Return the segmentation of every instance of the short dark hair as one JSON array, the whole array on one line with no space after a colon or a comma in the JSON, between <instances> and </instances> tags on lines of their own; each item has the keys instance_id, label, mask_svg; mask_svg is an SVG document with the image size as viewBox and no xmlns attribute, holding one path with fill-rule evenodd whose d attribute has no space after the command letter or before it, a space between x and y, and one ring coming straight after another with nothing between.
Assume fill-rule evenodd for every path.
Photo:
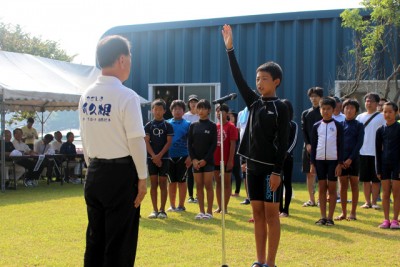
<instances>
[{"instance_id":1,"label":"short dark hair","mask_svg":"<svg viewBox=\"0 0 400 267\"><path fill-rule=\"evenodd\" d=\"M308 89L307 94L309 98L312 94L316 94L320 97L323 97L323 89L322 87L318 87L316 86L317 87L312 87Z\"/></svg>"},{"instance_id":2,"label":"short dark hair","mask_svg":"<svg viewBox=\"0 0 400 267\"><path fill-rule=\"evenodd\" d=\"M130 45L129 41L125 38L121 36L117 35L110 35L112 36L107 36L100 40L97 45L96 52L96 56L98 64L100 68L111 67L118 58L122 55L130 55Z\"/></svg>"},{"instance_id":3,"label":"short dark hair","mask_svg":"<svg viewBox=\"0 0 400 267\"><path fill-rule=\"evenodd\" d=\"M328 105L332 107L334 110L336 106L336 102L334 98L332 97L324 97L320 100L319 105L321 107L325 105Z\"/></svg>"},{"instance_id":4,"label":"short dark hair","mask_svg":"<svg viewBox=\"0 0 400 267\"><path fill-rule=\"evenodd\" d=\"M205 99L200 99L202 100L198 100L200 101L198 102L196 107L200 109L202 108L206 109L211 110L211 105L209 101Z\"/></svg>"},{"instance_id":5,"label":"short dark hair","mask_svg":"<svg viewBox=\"0 0 400 267\"><path fill-rule=\"evenodd\" d=\"M343 102L342 108L344 109L347 105L351 105L355 107L356 111L357 114L359 111L360 106L358 101L355 99L349 99L351 98L347 99Z\"/></svg>"},{"instance_id":6,"label":"short dark hair","mask_svg":"<svg viewBox=\"0 0 400 267\"><path fill-rule=\"evenodd\" d=\"M152 110L155 106L162 106L165 111L166 109L166 102L162 99L156 99L152 102L151 107Z\"/></svg>"},{"instance_id":7,"label":"short dark hair","mask_svg":"<svg viewBox=\"0 0 400 267\"><path fill-rule=\"evenodd\" d=\"M172 102L170 106L170 111L172 112L175 107L181 107L183 110L184 112L186 108L186 105L184 101L182 100L175 100L173 101Z\"/></svg>"},{"instance_id":8,"label":"short dark hair","mask_svg":"<svg viewBox=\"0 0 400 267\"><path fill-rule=\"evenodd\" d=\"M280 81L280 82L277 86L278 88L282 81L283 73L282 69L279 64L275 63L277 62L270 61L261 65L257 68L256 73L261 72L265 72L269 73L272 77L273 80L279 79Z\"/></svg>"},{"instance_id":9,"label":"short dark hair","mask_svg":"<svg viewBox=\"0 0 400 267\"><path fill-rule=\"evenodd\" d=\"M221 104L217 106L216 105L216 109L218 109L222 112L223 111L225 111L227 114L229 111L230 110L228 105L223 103L224 104Z\"/></svg>"},{"instance_id":10,"label":"short dark hair","mask_svg":"<svg viewBox=\"0 0 400 267\"><path fill-rule=\"evenodd\" d=\"M56 134L63 134L59 131L55 131L54 133L54 137Z\"/></svg>"},{"instance_id":11,"label":"short dark hair","mask_svg":"<svg viewBox=\"0 0 400 267\"><path fill-rule=\"evenodd\" d=\"M31 117L30 116L27 120L28 123L34 123L34 119Z\"/></svg>"},{"instance_id":12,"label":"short dark hair","mask_svg":"<svg viewBox=\"0 0 400 267\"><path fill-rule=\"evenodd\" d=\"M54 138L53 135L49 134L46 134L43 138L43 139L49 141L50 143L53 139Z\"/></svg>"},{"instance_id":13,"label":"short dark hair","mask_svg":"<svg viewBox=\"0 0 400 267\"><path fill-rule=\"evenodd\" d=\"M66 135L67 140L71 135L75 135L71 132L68 132Z\"/></svg>"},{"instance_id":14,"label":"short dark hair","mask_svg":"<svg viewBox=\"0 0 400 267\"><path fill-rule=\"evenodd\" d=\"M293 107L291 103L288 99L283 99L282 102L288 107L289 115L290 120L293 120L293 113L294 115Z\"/></svg>"},{"instance_id":15,"label":"short dark hair","mask_svg":"<svg viewBox=\"0 0 400 267\"><path fill-rule=\"evenodd\" d=\"M22 129L20 128L15 128L13 131L13 135L17 134L16 133L16 132L21 131L22 133Z\"/></svg>"},{"instance_id":16,"label":"short dark hair","mask_svg":"<svg viewBox=\"0 0 400 267\"><path fill-rule=\"evenodd\" d=\"M369 92L371 93L367 93L364 97L364 101L368 99L369 98L373 99L374 101L378 103L380 100L380 98L378 94L373 92Z\"/></svg>"},{"instance_id":17,"label":"short dark hair","mask_svg":"<svg viewBox=\"0 0 400 267\"><path fill-rule=\"evenodd\" d=\"M380 98L380 101L384 101L385 103L389 101L385 98Z\"/></svg>"},{"instance_id":18,"label":"short dark hair","mask_svg":"<svg viewBox=\"0 0 400 267\"><path fill-rule=\"evenodd\" d=\"M392 101L387 101L389 102L385 102L383 106L392 106L393 110L397 113L398 111L398 107L396 103Z\"/></svg>"}]
</instances>

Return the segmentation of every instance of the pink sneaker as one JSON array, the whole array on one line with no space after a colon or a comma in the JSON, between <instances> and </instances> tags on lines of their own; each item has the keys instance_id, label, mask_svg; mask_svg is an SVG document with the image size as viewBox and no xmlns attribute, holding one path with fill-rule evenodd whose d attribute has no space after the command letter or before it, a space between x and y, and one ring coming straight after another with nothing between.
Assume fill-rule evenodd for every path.
<instances>
[{"instance_id":1,"label":"pink sneaker","mask_svg":"<svg viewBox=\"0 0 400 267\"><path fill-rule=\"evenodd\" d=\"M389 220L385 220L382 222L383 223L379 225L379 228L384 229L389 229L391 225L390 226L390 222Z\"/></svg>"},{"instance_id":2,"label":"pink sneaker","mask_svg":"<svg viewBox=\"0 0 400 267\"><path fill-rule=\"evenodd\" d=\"M390 229L400 229L400 226L398 220L392 220L390 225Z\"/></svg>"}]
</instances>

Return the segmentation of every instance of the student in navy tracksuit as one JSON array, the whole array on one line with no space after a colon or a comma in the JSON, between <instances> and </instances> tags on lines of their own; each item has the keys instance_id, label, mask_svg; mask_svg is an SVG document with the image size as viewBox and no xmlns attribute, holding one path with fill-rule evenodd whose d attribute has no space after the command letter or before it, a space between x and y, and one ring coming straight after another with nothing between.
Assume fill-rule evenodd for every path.
<instances>
[{"instance_id":1,"label":"student in navy tracksuit","mask_svg":"<svg viewBox=\"0 0 400 267\"><path fill-rule=\"evenodd\" d=\"M243 139L237 152L247 160L247 178L249 195L253 212L257 255L257 261L253 263L252 267L269 266L275 266L275 260L280 238L279 203L282 192L282 184L281 173L288 146L289 126L289 114L287 106L276 96L276 90L282 79L282 69L276 62L267 62L258 67L256 71L256 85L261 97L249 87L242 75L234 53L232 31L230 25L224 25L222 32L228 56L232 74L239 91L249 110L249 116Z\"/></svg>"},{"instance_id":2,"label":"student in navy tracksuit","mask_svg":"<svg viewBox=\"0 0 400 267\"><path fill-rule=\"evenodd\" d=\"M384 221L379 226L379 228L384 228L399 229L400 227L398 219L400 208L400 123L396 121L396 115L398 111L398 107L395 103L390 101L385 103L383 106L383 114L386 121L386 125L380 126L376 133L376 140L375 144L376 148L376 170L378 179L381 180L382 188L382 205L384 213ZM393 193L393 218L391 222L389 220L390 204L390 197L392 191Z\"/></svg>"},{"instance_id":3,"label":"student in navy tracksuit","mask_svg":"<svg viewBox=\"0 0 400 267\"><path fill-rule=\"evenodd\" d=\"M335 100L331 97L324 97L320 102L320 109L322 117L322 120L314 124L311 136L311 152L310 156L311 164L311 172L316 173L318 178L319 194L321 219L316 222L317 225L321 225L334 226L333 215L335 209L337 193L336 191L337 183L337 177L341 175L341 172L343 160L343 125L332 118L333 111L336 105ZM326 193L328 189L329 197L329 208L328 217L326 211L327 197Z\"/></svg>"},{"instance_id":4,"label":"student in navy tracksuit","mask_svg":"<svg viewBox=\"0 0 400 267\"><path fill-rule=\"evenodd\" d=\"M344 134L344 145L343 167L342 172L339 178L341 186L340 187L340 192L342 213L334 219L337 220L341 220L346 219L350 221L356 220L356 211L358 203L359 193L359 185L358 187L359 179L358 175L359 169L359 152L363 144L364 138L364 125L356 119L357 114L359 110L359 102L355 99L346 99L343 104L343 108L345 117L345 121L342 122ZM352 205L350 214L347 218L347 194L349 181L351 186L352 196Z\"/></svg>"}]
</instances>

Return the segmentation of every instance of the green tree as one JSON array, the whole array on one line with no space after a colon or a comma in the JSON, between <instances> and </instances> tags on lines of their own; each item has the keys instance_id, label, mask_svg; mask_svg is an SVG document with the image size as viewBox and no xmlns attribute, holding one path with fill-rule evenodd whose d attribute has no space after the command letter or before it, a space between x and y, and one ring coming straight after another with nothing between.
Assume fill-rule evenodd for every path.
<instances>
[{"instance_id":1,"label":"green tree","mask_svg":"<svg viewBox=\"0 0 400 267\"><path fill-rule=\"evenodd\" d=\"M66 51L60 48L59 43L54 41L48 40L44 40L39 37L32 36L28 33L24 32L20 25L16 25L8 24L0 22L0 50L12 52L23 53L29 54L62 61L71 62L76 55L69 56ZM24 111L26 112L15 112L12 116L6 123L10 125L13 123L16 123L25 120L30 117L35 117L35 112Z\"/></svg>"},{"instance_id":2,"label":"green tree","mask_svg":"<svg viewBox=\"0 0 400 267\"><path fill-rule=\"evenodd\" d=\"M353 59L354 65L354 73L353 78L355 82L348 94L349 96L356 91L360 80L366 77L372 77L378 79L386 78L386 86L384 96L387 99L390 89L390 80L395 79L396 94L393 100L397 102L399 98L400 92L396 77L400 74L399 56L398 45L400 42L400 0L364 0L360 3L364 6L364 10L360 9L349 9L341 13L342 22L342 26L354 30L354 35L353 40L354 48L349 51ZM386 56L389 60L392 66L392 70L384 70L384 64L378 62L382 56Z\"/></svg>"}]
</instances>

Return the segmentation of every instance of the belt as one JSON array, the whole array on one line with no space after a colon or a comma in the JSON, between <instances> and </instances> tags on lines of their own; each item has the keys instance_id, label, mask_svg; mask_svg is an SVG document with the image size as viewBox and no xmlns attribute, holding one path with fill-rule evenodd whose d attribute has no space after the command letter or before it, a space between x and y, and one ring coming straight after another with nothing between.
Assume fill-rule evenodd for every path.
<instances>
[{"instance_id":1,"label":"belt","mask_svg":"<svg viewBox=\"0 0 400 267\"><path fill-rule=\"evenodd\" d=\"M129 164L133 162L132 157L130 156L126 156L126 157L111 159L92 158L90 158L90 162L93 163L110 164Z\"/></svg>"}]
</instances>

